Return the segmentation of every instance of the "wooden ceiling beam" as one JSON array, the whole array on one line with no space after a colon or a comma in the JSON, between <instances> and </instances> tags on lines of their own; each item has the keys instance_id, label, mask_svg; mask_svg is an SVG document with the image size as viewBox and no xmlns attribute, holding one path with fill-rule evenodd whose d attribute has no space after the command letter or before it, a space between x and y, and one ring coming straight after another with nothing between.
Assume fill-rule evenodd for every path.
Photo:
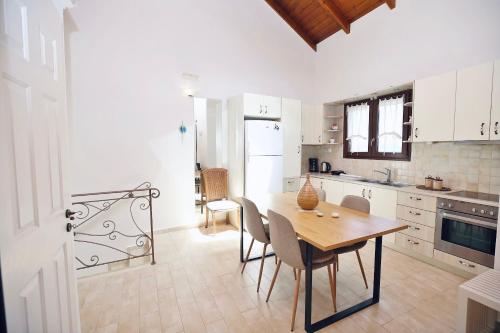
<instances>
[{"instance_id":1,"label":"wooden ceiling beam","mask_svg":"<svg viewBox=\"0 0 500 333\"><path fill-rule=\"evenodd\" d=\"M346 34L350 34L350 23L344 15L340 8L335 5L331 0L317 0L318 2L330 15L339 25Z\"/></svg>"},{"instance_id":2,"label":"wooden ceiling beam","mask_svg":"<svg viewBox=\"0 0 500 333\"><path fill-rule=\"evenodd\" d=\"M316 51L317 47L316 43L300 25L297 21L292 18L289 14L280 4L277 0L264 0L269 4L288 24L314 51Z\"/></svg>"},{"instance_id":3,"label":"wooden ceiling beam","mask_svg":"<svg viewBox=\"0 0 500 333\"><path fill-rule=\"evenodd\" d=\"M396 0L385 0L385 2L387 5L391 10L395 8L396 6Z\"/></svg>"}]
</instances>

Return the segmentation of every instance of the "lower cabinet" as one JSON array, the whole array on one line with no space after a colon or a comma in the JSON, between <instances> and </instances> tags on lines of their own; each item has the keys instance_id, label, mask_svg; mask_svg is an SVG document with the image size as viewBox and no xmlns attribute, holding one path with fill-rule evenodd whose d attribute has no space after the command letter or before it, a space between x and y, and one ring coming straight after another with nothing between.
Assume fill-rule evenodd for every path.
<instances>
[{"instance_id":1,"label":"lower cabinet","mask_svg":"<svg viewBox=\"0 0 500 333\"><path fill-rule=\"evenodd\" d=\"M410 250L425 256L429 257L433 257L433 253L434 247L433 243L427 242L417 238L408 236L398 231L395 236L395 244L405 249Z\"/></svg>"},{"instance_id":2,"label":"lower cabinet","mask_svg":"<svg viewBox=\"0 0 500 333\"><path fill-rule=\"evenodd\" d=\"M344 183L340 181L328 180L326 180L323 185L323 189L325 190L326 194L326 201L337 205L340 205L344 196Z\"/></svg>"},{"instance_id":3,"label":"lower cabinet","mask_svg":"<svg viewBox=\"0 0 500 333\"><path fill-rule=\"evenodd\" d=\"M447 264L466 271L477 275L482 273L490 269L490 268L481 265L444 252L438 250L434 250L434 257L435 259Z\"/></svg>"}]
</instances>

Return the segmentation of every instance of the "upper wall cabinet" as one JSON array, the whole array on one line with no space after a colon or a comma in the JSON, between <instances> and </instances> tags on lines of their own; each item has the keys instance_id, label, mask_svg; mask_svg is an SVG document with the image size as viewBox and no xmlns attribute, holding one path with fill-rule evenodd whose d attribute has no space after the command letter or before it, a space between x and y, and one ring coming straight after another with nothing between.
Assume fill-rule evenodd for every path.
<instances>
[{"instance_id":1,"label":"upper wall cabinet","mask_svg":"<svg viewBox=\"0 0 500 333\"><path fill-rule=\"evenodd\" d=\"M492 92L491 119L490 128L490 140L500 140L500 60L496 60L494 64L494 70Z\"/></svg>"},{"instance_id":2,"label":"upper wall cabinet","mask_svg":"<svg viewBox=\"0 0 500 333\"><path fill-rule=\"evenodd\" d=\"M457 71L456 103L454 141L477 140L489 140L490 136L490 115L492 103L492 94L493 62L491 62Z\"/></svg>"},{"instance_id":3,"label":"upper wall cabinet","mask_svg":"<svg viewBox=\"0 0 500 333\"><path fill-rule=\"evenodd\" d=\"M244 115L249 117L264 118L276 119L281 117L281 98L279 97L268 96L255 94L245 93L243 96L244 111Z\"/></svg>"},{"instance_id":4,"label":"upper wall cabinet","mask_svg":"<svg viewBox=\"0 0 500 333\"><path fill-rule=\"evenodd\" d=\"M322 106L314 105L309 105L303 104L302 121L302 144L311 145L315 145L322 144L323 132L323 111Z\"/></svg>"},{"instance_id":5,"label":"upper wall cabinet","mask_svg":"<svg viewBox=\"0 0 500 333\"><path fill-rule=\"evenodd\" d=\"M415 81L414 90L414 106L413 115L414 119L413 124L414 127L413 136L413 142L446 141L452 141L454 132L455 97L457 76L455 71Z\"/></svg>"}]
</instances>

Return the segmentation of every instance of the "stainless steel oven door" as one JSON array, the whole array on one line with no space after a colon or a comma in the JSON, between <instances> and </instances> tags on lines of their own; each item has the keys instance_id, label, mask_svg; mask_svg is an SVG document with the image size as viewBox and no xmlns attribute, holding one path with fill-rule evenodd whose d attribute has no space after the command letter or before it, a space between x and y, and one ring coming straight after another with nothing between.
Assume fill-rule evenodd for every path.
<instances>
[{"instance_id":1,"label":"stainless steel oven door","mask_svg":"<svg viewBox=\"0 0 500 333\"><path fill-rule=\"evenodd\" d=\"M497 224L495 220L479 217L473 215L439 209L438 208L436 218L435 241L435 249L466 259L485 266L493 268L496 239L496 232Z\"/></svg>"}]
</instances>

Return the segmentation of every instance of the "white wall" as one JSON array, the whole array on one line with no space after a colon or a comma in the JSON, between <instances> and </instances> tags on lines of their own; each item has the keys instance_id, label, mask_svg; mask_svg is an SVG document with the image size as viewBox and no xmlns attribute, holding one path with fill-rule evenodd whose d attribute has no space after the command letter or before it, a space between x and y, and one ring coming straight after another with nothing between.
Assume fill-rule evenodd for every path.
<instances>
[{"instance_id":1,"label":"white wall","mask_svg":"<svg viewBox=\"0 0 500 333\"><path fill-rule=\"evenodd\" d=\"M310 100L313 68L313 52L264 1L242 1L226 0L208 1L190 0L176 1L154 0L81 0L66 15L66 38L73 161L73 193L132 187L147 179L163 192L155 205L156 227L161 228L194 223L194 176L193 101L182 93L182 72L194 73L199 76L197 95L223 100L246 91ZM181 122L188 126L188 133L182 136L178 130Z\"/></svg>"},{"instance_id":2,"label":"white wall","mask_svg":"<svg viewBox=\"0 0 500 333\"><path fill-rule=\"evenodd\" d=\"M467 0L398 0L395 9L391 11L385 4L352 24L351 33L347 35L341 31L319 44L315 64L315 90L318 103L329 102L371 93L421 78L478 63L500 58L500 1L494 0L471 1Z\"/></svg>"}]
</instances>

